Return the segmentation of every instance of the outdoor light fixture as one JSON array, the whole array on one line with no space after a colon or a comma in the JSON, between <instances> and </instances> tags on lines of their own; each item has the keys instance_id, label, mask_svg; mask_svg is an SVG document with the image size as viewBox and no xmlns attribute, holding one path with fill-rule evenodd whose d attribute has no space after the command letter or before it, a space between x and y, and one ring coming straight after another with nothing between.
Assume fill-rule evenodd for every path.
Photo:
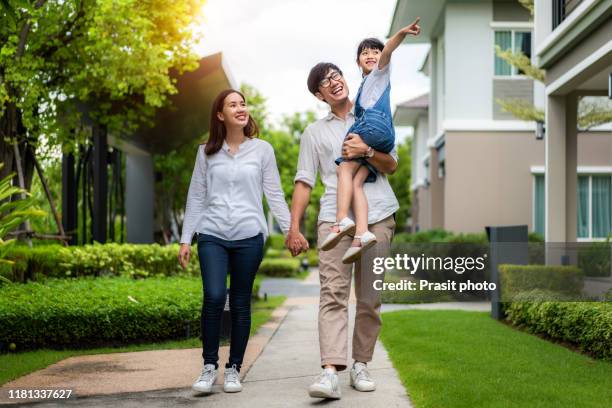
<instances>
[{"instance_id":1,"label":"outdoor light fixture","mask_svg":"<svg viewBox=\"0 0 612 408\"><path fill-rule=\"evenodd\" d=\"M536 133L535 131L536 138L537 140L541 140L544 138L545 134L545 125L543 121L536 121Z\"/></svg>"}]
</instances>

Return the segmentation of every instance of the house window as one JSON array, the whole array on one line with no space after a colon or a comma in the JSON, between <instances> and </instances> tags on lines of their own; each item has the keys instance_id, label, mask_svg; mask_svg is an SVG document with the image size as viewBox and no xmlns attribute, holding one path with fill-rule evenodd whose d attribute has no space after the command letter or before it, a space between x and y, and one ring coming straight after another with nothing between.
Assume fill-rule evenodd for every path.
<instances>
[{"instance_id":1,"label":"house window","mask_svg":"<svg viewBox=\"0 0 612 408\"><path fill-rule=\"evenodd\" d=\"M495 31L495 45L500 47L503 50L512 49L515 53L520 51L530 59L531 59L531 32L527 31L513 30L505 30L501 31ZM516 76L520 76L524 74L522 71L511 65L501 58L495 53L494 60L494 72L495 76L504 76L509 77Z\"/></svg>"},{"instance_id":2,"label":"house window","mask_svg":"<svg viewBox=\"0 0 612 408\"><path fill-rule=\"evenodd\" d=\"M612 232L612 177L607 173L606 175L579 175L577 186L577 238L582 239L599 239L608 237ZM545 204L544 185L544 175L535 175L534 180L534 206L533 210L534 218L534 231L544 235Z\"/></svg>"},{"instance_id":3,"label":"house window","mask_svg":"<svg viewBox=\"0 0 612 408\"><path fill-rule=\"evenodd\" d=\"M612 208L611 203L611 179L610 175L587 175L578 177L578 189L579 199L577 204L579 216L578 222L578 238L605 238L612 232L611 215Z\"/></svg>"}]
</instances>

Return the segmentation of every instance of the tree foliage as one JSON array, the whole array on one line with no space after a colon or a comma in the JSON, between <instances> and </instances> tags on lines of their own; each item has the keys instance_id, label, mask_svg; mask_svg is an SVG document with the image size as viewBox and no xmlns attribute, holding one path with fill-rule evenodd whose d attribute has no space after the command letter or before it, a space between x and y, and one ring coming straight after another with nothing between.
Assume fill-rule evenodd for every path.
<instances>
[{"instance_id":1,"label":"tree foliage","mask_svg":"<svg viewBox=\"0 0 612 408\"><path fill-rule=\"evenodd\" d=\"M578 107L578 125L580 129L587 130L595 126L612 122L612 103L604 98L580 97ZM515 98L509 98L505 99L495 99L504 112L508 112L520 120L545 122L545 112L541 109L535 106L531 101ZM528 57L520 51L514 51L511 49L502 50L498 45L495 48L496 55L512 66L516 67L520 72L533 79L539 82L544 82L546 74L544 70L533 65ZM519 0L520 4L529 10L532 16L534 12L534 4L533 0Z\"/></svg>"},{"instance_id":2,"label":"tree foliage","mask_svg":"<svg viewBox=\"0 0 612 408\"><path fill-rule=\"evenodd\" d=\"M411 166L412 154L411 155L412 144L412 139L406 138L403 142L397 145L398 163L397 169L395 173L389 176L389 181L398 200L400 207L396 214L396 231L403 231L409 218L411 213L411 192L410 185L412 164Z\"/></svg>"},{"instance_id":3,"label":"tree foliage","mask_svg":"<svg viewBox=\"0 0 612 408\"><path fill-rule=\"evenodd\" d=\"M191 51L195 40L191 27L200 14L203 0L184 0L172 2L157 0L40 0L36 1L6 0L0 3L0 117L1 143L11 143L16 139L21 143L26 139L35 146L43 134L52 144L70 148L78 138L87 136L81 126L84 120L93 120L118 136L128 133L150 120L155 110L166 102L169 95L177 91L169 74L171 68L180 71L196 68L197 56ZM6 145L0 147L4 159L13 167L10 152Z\"/></svg>"},{"instance_id":4,"label":"tree foliage","mask_svg":"<svg viewBox=\"0 0 612 408\"><path fill-rule=\"evenodd\" d=\"M14 239L5 240L8 233L25 221L44 216L46 213L34 207L32 199L26 191L12 185L13 174L10 174L0 180L0 263L12 263L4 259L7 252L14 243ZM9 201L12 195L25 194L27 198L19 200ZM0 162L0 169L5 165Z\"/></svg>"}]
</instances>

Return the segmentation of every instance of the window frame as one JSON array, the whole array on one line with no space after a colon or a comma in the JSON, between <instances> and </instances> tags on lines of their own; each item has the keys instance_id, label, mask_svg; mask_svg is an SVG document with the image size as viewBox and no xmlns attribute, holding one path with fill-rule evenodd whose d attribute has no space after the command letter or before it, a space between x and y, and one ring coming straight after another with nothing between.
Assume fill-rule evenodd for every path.
<instances>
[{"instance_id":1,"label":"window frame","mask_svg":"<svg viewBox=\"0 0 612 408\"><path fill-rule=\"evenodd\" d=\"M495 51L495 34L498 32L510 32L511 36L511 49L515 51L515 33L530 33L531 37L531 41L532 55L530 59L533 63L533 29L525 27L508 27L495 26L493 29L493 79L511 80L518 79L531 79L530 77L524 74L518 74L518 68L510 64L511 71L511 75L501 75L495 74L495 62L498 57Z\"/></svg>"},{"instance_id":2,"label":"window frame","mask_svg":"<svg viewBox=\"0 0 612 408\"><path fill-rule=\"evenodd\" d=\"M593 237L593 219L592 215L593 209L592 203L593 199L592 181L594 176L605 176L611 179L611 185L612 183L612 173L606 172L589 172L578 172L577 177L588 177L588 192L587 196L588 214L588 237L578 237L578 229L576 229L576 242L597 242L606 241L607 237ZM532 203L531 207L532 215L532 226L531 231L536 232L535 228L536 224L536 177L540 176L543 177L545 183L545 174L542 172L532 172ZM578 191L576 191L576 207L578 203ZM546 223L544 219L544 227L546 230ZM546 217L546 204L545 209L544 217ZM610 210L612 218L612 205ZM578 221L578 218L576 218L576 225ZM612 235L612 229L609 234ZM579 217L577 213L575 217ZM546 232L544 231L544 237Z\"/></svg>"}]
</instances>

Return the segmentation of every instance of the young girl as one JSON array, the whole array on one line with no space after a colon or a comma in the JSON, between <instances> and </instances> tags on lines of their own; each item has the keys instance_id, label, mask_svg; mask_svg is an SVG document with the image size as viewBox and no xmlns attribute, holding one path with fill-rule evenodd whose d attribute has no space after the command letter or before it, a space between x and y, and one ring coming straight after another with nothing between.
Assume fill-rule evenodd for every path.
<instances>
[{"instance_id":1,"label":"young girl","mask_svg":"<svg viewBox=\"0 0 612 408\"><path fill-rule=\"evenodd\" d=\"M376 243L376 236L368 230L368 204L363 188L363 183L376 181L377 171L367 160L373 156L375 150L388 154L394 148L395 138L390 103L390 59L393 52L408 34L417 36L420 32L419 17L414 22L399 31L384 45L378 39L372 38L365 39L359 44L357 52L357 62L364 77L355 100L355 122L346 134L358 134L369 148L365 157L347 160L341 157L335 160L338 167L337 211L336 220L331 232L321 245L321 250L325 251L334 248L344 235L356 233L353 243L342 258L343 263L351 263L357 261L365 250ZM356 223L348 217L351 200Z\"/></svg>"},{"instance_id":2,"label":"young girl","mask_svg":"<svg viewBox=\"0 0 612 408\"><path fill-rule=\"evenodd\" d=\"M188 194L178 262L185 268L189 261L192 237L197 232L198 252L204 292L201 322L204 368L192 388L199 392L210 392L217 377L219 340L221 319L226 299L226 280L228 271L231 277L229 300L231 315L231 339L229 361L225 366L224 392L238 392L242 390L239 374L249 336L251 320L250 307L254 278L263 257L263 246L268 232L263 210L262 195L266 196L269 207L286 236L289 227L290 215L281 186L280 178L272 146L267 142L257 138L258 129L256 123L249 115L244 96L236 90L228 89L220 93L213 104L209 138L206 144L199 147Z\"/></svg>"}]
</instances>

